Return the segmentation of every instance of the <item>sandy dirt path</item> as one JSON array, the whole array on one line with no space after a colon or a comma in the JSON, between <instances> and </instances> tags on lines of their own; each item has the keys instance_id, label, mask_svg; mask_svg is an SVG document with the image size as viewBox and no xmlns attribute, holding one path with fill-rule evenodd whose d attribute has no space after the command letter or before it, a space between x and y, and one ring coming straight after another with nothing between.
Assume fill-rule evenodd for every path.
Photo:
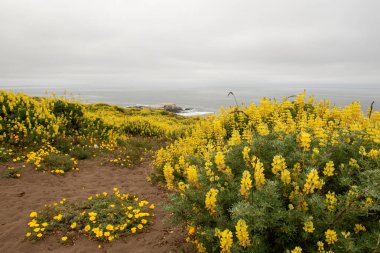
<instances>
[{"instance_id":1,"label":"sandy dirt path","mask_svg":"<svg viewBox=\"0 0 380 253\"><path fill-rule=\"evenodd\" d=\"M42 174L30 168L23 169L21 179L8 179L0 178L0 253L7 253L18 252L22 253L61 252L70 253L105 252L109 253L118 252L128 253L151 252L187 252L183 248L183 233L181 228L167 225L162 222L166 216L162 208L167 200L167 195L164 190L151 185L146 180L146 176L150 174L152 169L148 162L144 162L134 169L122 169L105 165L100 167L100 160L87 160L79 162L80 172L68 172L63 176L55 176L48 173ZM53 203L65 197L68 201L85 199L91 195L105 191L112 192L113 187L117 187L121 192L134 194L156 205L154 223L145 232L128 237L124 240L120 240L104 244L102 248L98 249L98 243L82 236L74 245L62 245L57 237L51 236L39 242L32 242L24 240L30 212L43 208L45 204ZM0 164L0 174L4 171L9 164Z\"/></svg>"}]
</instances>

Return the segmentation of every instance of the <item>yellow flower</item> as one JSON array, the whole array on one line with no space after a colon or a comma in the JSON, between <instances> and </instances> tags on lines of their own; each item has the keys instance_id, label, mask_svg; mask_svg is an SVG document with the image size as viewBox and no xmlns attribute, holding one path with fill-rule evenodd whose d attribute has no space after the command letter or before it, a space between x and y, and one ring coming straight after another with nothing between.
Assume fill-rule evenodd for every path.
<instances>
[{"instance_id":1,"label":"yellow flower","mask_svg":"<svg viewBox=\"0 0 380 253\"><path fill-rule=\"evenodd\" d=\"M232 133L231 137L228 141L228 145L233 146L233 145L237 145L241 143L241 138L240 134L238 130L234 129Z\"/></svg>"},{"instance_id":2,"label":"yellow flower","mask_svg":"<svg viewBox=\"0 0 380 253\"><path fill-rule=\"evenodd\" d=\"M303 228L305 232L309 233L313 233L315 229L313 223L311 219L310 219L304 223L304 227Z\"/></svg>"},{"instance_id":3,"label":"yellow flower","mask_svg":"<svg viewBox=\"0 0 380 253\"><path fill-rule=\"evenodd\" d=\"M110 236L110 232L106 231L105 233L104 231L104 236L106 237Z\"/></svg>"},{"instance_id":4,"label":"yellow flower","mask_svg":"<svg viewBox=\"0 0 380 253\"><path fill-rule=\"evenodd\" d=\"M110 224L109 223L106 227L106 229L110 231L114 230L114 226Z\"/></svg>"},{"instance_id":5,"label":"yellow flower","mask_svg":"<svg viewBox=\"0 0 380 253\"><path fill-rule=\"evenodd\" d=\"M29 231L27 234L26 232L26 237L30 237L31 235L31 233Z\"/></svg>"},{"instance_id":6,"label":"yellow flower","mask_svg":"<svg viewBox=\"0 0 380 253\"><path fill-rule=\"evenodd\" d=\"M276 175L279 173L277 172L281 172L286 169L287 165L286 164L285 158L284 158L280 155L276 155L275 157L274 155L273 161L271 165L272 165L272 172Z\"/></svg>"},{"instance_id":7,"label":"yellow flower","mask_svg":"<svg viewBox=\"0 0 380 253\"><path fill-rule=\"evenodd\" d=\"M42 223L43 228L44 227L47 227L49 225L47 224L49 223L46 222Z\"/></svg>"},{"instance_id":8,"label":"yellow flower","mask_svg":"<svg viewBox=\"0 0 380 253\"><path fill-rule=\"evenodd\" d=\"M217 167L220 171L223 171L225 168L226 167L225 162L224 154L221 152L217 152L217 154L216 154L214 159L215 161L215 163Z\"/></svg>"},{"instance_id":9,"label":"yellow flower","mask_svg":"<svg viewBox=\"0 0 380 253\"><path fill-rule=\"evenodd\" d=\"M198 174L197 167L193 165L189 166L186 170L187 178L189 183L195 186L199 185L198 184L199 179L198 178Z\"/></svg>"},{"instance_id":10,"label":"yellow flower","mask_svg":"<svg viewBox=\"0 0 380 253\"><path fill-rule=\"evenodd\" d=\"M173 189L173 185L174 177L173 173L174 171L173 167L169 164L166 164L163 169L163 171L166 182L168 189Z\"/></svg>"},{"instance_id":11,"label":"yellow flower","mask_svg":"<svg viewBox=\"0 0 380 253\"><path fill-rule=\"evenodd\" d=\"M58 215L53 217L54 220L61 221L63 217L62 214L58 214Z\"/></svg>"},{"instance_id":12,"label":"yellow flower","mask_svg":"<svg viewBox=\"0 0 380 253\"><path fill-rule=\"evenodd\" d=\"M141 230L143 227L143 225L142 224L138 224L137 227L137 228Z\"/></svg>"},{"instance_id":13,"label":"yellow flower","mask_svg":"<svg viewBox=\"0 0 380 253\"><path fill-rule=\"evenodd\" d=\"M87 233L89 230L91 230L91 229L90 225L86 225L84 229Z\"/></svg>"},{"instance_id":14,"label":"yellow flower","mask_svg":"<svg viewBox=\"0 0 380 253\"><path fill-rule=\"evenodd\" d=\"M325 201L327 205L327 209L330 211L334 211L335 210L335 206L337 202L337 199L335 194L333 191L331 194L330 190L326 195L326 199Z\"/></svg>"},{"instance_id":15,"label":"yellow flower","mask_svg":"<svg viewBox=\"0 0 380 253\"><path fill-rule=\"evenodd\" d=\"M291 178L290 171L286 169L285 168L282 172L281 170L281 180L285 185L289 185L291 182Z\"/></svg>"},{"instance_id":16,"label":"yellow flower","mask_svg":"<svg viewBox=\"0 0 380 253\"><path fill-rule=\"evenodd\" d=\"M296 247L292 250L291 249L291 253L302 253L302 248L298 246Z\"/></svg>"},{"instance_id":17,"label":"yellow flower","mask_svg":"<svg viewBox=\"0 0 380 253\"><path fill-rule=\"evenodd\" d=\"M308 174L307 177L303 190L306 194L310 193L314 193L315 189L321 189L324 183L323 181L319 179L318 173L316 169L312 169Z\"/></svg>"},{"instance_id":18,"label":"yellow flower","mask_svg":"<svg viewBox=\"0 0 380 253\"><path fill-rule=\"evenodd\" d=\"M318 253L325 253L324 244L322 241L318 241L317 243L318 249Z\"/></svg>"},{"instance_id":19,"label":"yellow flower","mask_svg":"<svg viewBox=\"0 0 380 253\"><path fill-rule=\"evenodd\" d=\"M366 231L365 225L364 227L362 224L355 224L355 226L354 230L356 234L360 233L362 230L363 232Z\"/></svg>"},{"instance_id":20,"label":"yellow flower","mask_svg":"<svg viewBox=\"0 0 380 253\"><path fill-rule=\"evenodd\" d=\"M263 165L258 158L254 169L254 174L255 184L258 190L261 190L262 186L265 184L265 180L264 169Z\"/></svg>"},{"instance_id":21,"label":"yellow flower","mask_svg":"<svg viewBox=\"0 0 380 253\"><path fill-rule=\"evenodd\" d=\"M206 209L208 209L211 215L215 215L216 213L216 207L217 195L219 191L216 189L212 188L206 193L205 204Z\"/></svg>"},{"instance_id":22,"label":"yellow flower","mask_svg":"<svg viewBox=\"0 0 380 253\"><path fill-rule=\"evenodd\" d=\"M30 213L30 217L32 218L37 217L37 212L34 211Z\"/></svg>"},{"instance_id":23,"label":"yellow flower","mask_svg":"<svg viewBox=\"0 0 380 253\"><path fill-rule=\"evenodd\" d=\"M329 229L325 232L326 241L329 245L332 244L333 244L337 241L338 241L337 237L337 233L333 230Z\"/></svg>"},{"instance_id":24,"label":"yellow flower","mask_svg":"<svg viewBox=\"0 0 380 253\"><path fill-rule=\"evenodd\" d=\"M196 230L196 227L188 225L187 224L187 228L186 226L188 232L188 236L189 234L190 236L195 234Z\"/></svg>"},{"instance_id":25,"label":"yellow flower","mask_svg":"<svg viewBox=\"0 0 380 253\"><path fill-rule=\"evenodd\" d=\"M249 155L251 149L249 147L245 146L242 152L244 161L247 163L245 164L249 164L250 160L250 156Z\"/></svg>"},{"instance_id":26,"label":"yellow flower","mask_svg":"<svg viewBox=\"0 0 380 253\"><path fill-rule=\"evenodd\" d=\"M359 169L360 169L360 167L356 159L350 158L349 165L354 168Z\"/></svg>"},{"instance_id":27,"label":"yellow flower","mask_svg":"<svg viewBox=\"0 0 380 253\"><path fill-rule=\"evenodd\" d=\"M324 169L323 174L327 176L333 176L334 174L334 170L335 170L334 166L334 162L333 161L329 161L326 165Z\"/></svg>"},{"instance_id":28,"label":"yellow flower","mask_svg":"<svg viewBox=\"0 0 380 253\"><path fill-rule=\"evenodd\" d=\"M251 245L251 242L249 236L248 230L248 226L244 220L242 219L241 219L237 222L236 229L236 237L237 237L239 241L239 245L245 248Z\"/></svg>"},{"instance_id":29,"label":"yellow flower","mask_svg":"<svg viewBox=\"0 0 380 253\"><path fill-rule=\"evenodd\" d=\"M340 233L344 236L344 238L348 239L347 238L352 234L350 232L344 231Z\"/></svg>"},{"instance_id":30,"label":"yellow flower","mask_svg":"<svg viewBox=\"0 0 380 253\"><path fill-rule=\"evenodd\" d=\"M258 124L256 129L259 135L264 136L265 136L269 135L270 131L269 130L268 125L262 122Z\"/></svg>"},{"instance_id":31,"label":"yellow flower","mask_svg":"<svg viewBox=\"0 0 380 253\"><path fill-rule=\"evenodd\" d=\"M61 239L62 241L66 241L67 240L67 236L63 236Z\"/></svg>"},{"instance_id":32,"label":"yellow flower","mask_svg":"<svg viewBox=\"0 0 380 253\"><path fill-rule=\"evenodd\" d=\"M75 222L73 223L72 223L70 227L72 228L70 229L75 229L77 227L77 223Z\"/></svg>"},{"instance_id":33,"label":"yellow flower","mask_svg":"<svg viewBox=\"0 0 380 253\"><path fill-rule=\"evenodd\" d=\"M231 247L233 243L233 236L232 232L227 229L223 230L225 231L219 233L220 243L220 247L221 251L219 252L224 253L230 253L231 251Z\"/></svg>"},{"instance_id":34,"label":"yellow flower","mask_svg":"<svg viewBox=\"0 0 380 253\"><path fill-rule=\"evenodd\" d=\"M153 205L152 203L149 207L149 209L154 209L155 207L154 203Z\"/></svg>"},{"instance_id":35,"label":"yellow flower","mask_svg":"<svg viewBox=\"0 0 380 253\"><path fill-rule=\"evenodd\" d=\"M301 132L298 137L298 140L301 147L302 149L303 147L304 151L308 151L310 148L311 139L310 137L311 135L309 133L305 132Z\"/></svg>"},{"instance_id":36,"label":"yellow flower","mask_svg":"<svg viewBox=\"0 0 380 253\"><path fill-rule=\"evenodd\" d=\"M365 209L366 208L373 205L373 199L371 197L367 197L365 202L364 205Z\"/></svg>"},{"instance_id":37,"label":"yellow flower","mask_svg":"<svg viewBox=\"0 0 380 253\"><path fill-rule=\"evenodd\" d=\"M247 199L249 195L250 191L251 187L252 189L252 184L251 175L249 171L245 170L243 173L241 182L240 193L245 199Z\"/></svg>"},{"instance_id":38,"label":"yellow flower","mask_svg":"<svg viewBox=\"0 0 380 253\"><path fill-rule=\"evenodd\" d=\"M147 224L147 220L146 219L142 219L141 222L143 224Z\"/></svg>"},{"instance_id":39,"label":"yellow flower","mask_svg":"<svg viewBox=\"0 0 380 253\"><path fill-rule=\"evenodd\" d=\"M131 230L132 233L136 233L136 229L137 231L136 227L132 227Z\"/></svg>"},{"instance_id":40,"label":"yellow flower","mask_svg":"<svg viewBox=\"0 0 380 253\"><path fill-rule=\"evenodd\" d=\"M39 238L40 238L44 235L42 233L38 233L37 236Z\"/></svg>"}]
</instances>

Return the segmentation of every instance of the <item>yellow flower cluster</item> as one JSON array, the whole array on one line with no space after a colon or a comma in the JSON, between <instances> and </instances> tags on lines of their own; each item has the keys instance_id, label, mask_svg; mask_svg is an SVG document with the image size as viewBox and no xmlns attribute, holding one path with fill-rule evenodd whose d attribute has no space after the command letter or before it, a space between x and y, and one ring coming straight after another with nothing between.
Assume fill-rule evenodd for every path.
<instances>
[{"instance_id":1,"label":"yellow flower cluster","mask_svg":"<svg viewBox=\"0 0 380 253\"><path fill-rule=\"evenodd\" d=\"M197 186L198 184L198 174L197 167L193 165L189 166L186 170L188 182L194 186Z\"/></svg>"},{"instance_id":2,"label":"yellow flower cluster","mask_svg":"<svg viewBox=\"0 0 380 253\"><path fill-rule=\"evenodd\" d=\"M292 250L291 249L291 253L302 253L302 248L298 246L296 247Z\"/></svg>"},{"instance_id":3,"label":"yellow flower cluster","mask_svg":"<svg viewBox=\"0 0 380 253\"><path fill-rule=\"evenodd\" d=\"M281 172L281 180L285 185L289 185L291 182L291 174L289 170L285 169L282 171Z\"/></svg>"},{"instance_id":4,"label":"yellow flower cluster","mask_svg":"<svg viewBox=\"0 0 380 253\"><path fill-rule=\"evenodd\" d=\"M298 141L299 139L299 145L304 149L302 150L306 151L310 150L311 136L309 133L305 132L301 132L299 135Z\"/></svg>"},{"instance_id":5,"label":"yellow flower cluster","mask_svg":"<svg viewBox=\"0 0 380 253\"><path fill-rule=\"evenodd\" d=\"M329 177L334 175L334 170L335 170L334 166L334 162L332 161L328 161L330 162L326 163L326 165L324 169L323 174Z\"/></svg>"},{"instance_id":6,"label":"yellow flower cluster","mask_svg":"<svg viewBox=\"0 0 380 253\"><path fill-rule=\"evenodd\" d=\"M241 182L240 193L245 199L247 199L249 195L250 189L252 188L252 184L251 175L249 171L245 170L243 173Z\"/></svg>"},{"instance_id":7,"label":"yellow flower cluster","mask_svg":"<svg viewBox=\"0 0 380 253\"><path fill-rule=\"evenodd\" d=\"M318 173L316 169L312 169L308 174L307 177L303 190L306 194L313 193L314 193L315 189L320 189L322 188L324 184L323 180L320 179L318 175Z\"/></svg>"},{"instance_id":8,"label":"yellow flower cluster","mask_svg":"<svg viewBox=\"0 0 380 253\"><path fill-rule=\"evenodd\" d=\"M169 164L166 164L163 169L164 175L168 189L173 189L173 185L174 177L173 173L174 171L173 167Z\"/></svg>"},{"instance_id":9,"label":"yellow flower cluster","mask_svg":"<svg viewBox=\"0 0 380 253\"><path fill-rule=\"evenodd\" d=\"M220 252L223 253L231 253L231 247L233 243L233 235L231 231L227 229L225 229L225 230L219 233L218 235L220 242Z\"/></svg>"},{"instance_id":10,"label":"yellow flower cluster","mask_svg":"<svg viewBox=\"0 0 380 253\"><path fill-rule=\"evenodd\" d=\"M328 191L328 193L326 195L326 200L325 200L327 207L328 210L332 212L333 211L335 210L336 202L337 204L337 199L335 193L333 192Z\"/></svg>"},{"instance_id":11,"label":"yellow flower cluster","mask_svg":"<svg viewBox=\"0 0 380 253\"><path fill-rule=\"evenodd\" d=\"M219 191L217 189L211 188L206 194L205 202L205 206L208 211L209 211L211 215L216 215L217 211L216 209L217 195Z\"/></svg>"},{"instance_id":12,"label":"yellow flower cluster","mask_svg":"<svg viewBox=\"0 0 380 253\"><path fill-rule=\"evenodd\" d=\"M254 174L255 184L258 190L261 190L262 187L265 183L264 167L260 160L258 159L257 158L254 168Z\"/></svg>"},{"instance_id":13,"label":"yellow flower cluster","mask_svg":"<svg viewBox=\"0 0 380 253\"><path fill-rule=\"evenodd\" d=\"M335 230L328 229L325 233L326 242L330 245L333 244L338 241L337 236L337 234Z\"/></svg>"},{"instance_id":14,"label":"yellow flower cluster","mask_svg":"<svg viewBox=\"0 0 380 253\"><path fill-rule=\"evenodd\" d=\"M354 232L357 234L361 232L362 230L363 232L366 231L365 225L364 227L362 224L355 224Z\"/></svg>"},{"instance_id":15,"label":"yellow flower cluster","mask_svg":"<svg viewBox=\"0 0 380 253\"><path fill-rule=\"evenodd\" d=\"M236 237L237 237L239 241L239 245L243 247L244 248L248 247L251 245L251 241L249 237L248 226L244 220L243 219L239 219L237 223L235 229L236 227Z\"/></svg>"},{"instance_id":16,"label":"yellow flower cluster","mask_svg":"<svg viewBox=\"0 0 380 253\"><path fill-rule=\"evenodd\" d=\"M280 173L287 168L286 162L284 158L280 155L276 155L275 157L274 155L273 161L271 165L272 165L272 172L277 175L280 171Z\"/></svg>"},{"instance_id":17,"label":"yellow flower cluster","mask_svg":"<svg viewBox=\"0 0 380 253\"><path fill-rule=\"evenodd\" d=\"M304 227L303 228L306 233L313 233L315 229L314 226L312 219L312 217L304 223Z\"/></svg>"},{"instance_id":18,"label":"yellow flower cluster","mask_svg":"<svg viewBox=\"0 0 380 253\"><path fill-rule=\"evenodd\" d=\"M225 164L225 157L223 153L221 152L217 152L217 154L215 156L215 163L219 171L224 173L224 174L228 176L232 176L232 172L230 168Z\"/></svg>"}]
</instances>

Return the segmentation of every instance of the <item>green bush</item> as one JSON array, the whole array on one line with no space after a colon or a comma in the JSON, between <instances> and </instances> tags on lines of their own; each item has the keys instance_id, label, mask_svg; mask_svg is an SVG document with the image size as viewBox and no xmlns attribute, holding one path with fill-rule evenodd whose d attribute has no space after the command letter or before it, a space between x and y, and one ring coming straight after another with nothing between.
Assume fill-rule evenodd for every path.
<instances>
[{"instance_id":1,"label":"green bush","mask_svg":"<svg viewBox=\"0 0 380 253\"><path fill-rule=\"evenodd\" d=\"M44 158L41 168L43 170L49 170L47 171L54 170L62 170L65 172L72 170L75 166L74 162L70 156L66 155L59 154L53 153L51 153L45 157Z\"/></svg>"}]
</instances>

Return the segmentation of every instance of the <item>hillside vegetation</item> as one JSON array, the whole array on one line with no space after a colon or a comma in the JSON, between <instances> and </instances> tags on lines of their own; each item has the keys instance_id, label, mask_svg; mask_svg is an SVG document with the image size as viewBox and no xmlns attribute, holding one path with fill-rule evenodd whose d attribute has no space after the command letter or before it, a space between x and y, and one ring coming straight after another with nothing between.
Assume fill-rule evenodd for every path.
<instances>
[{"instance_id":1,"label":"hillside vegetation","mask_svg":"<svg viewBox=\"0 0 380 253\"><path fill-rule=\"evenodd\" d=\"M91 158L101 158L99 162L122 168L133 168L149 155L155 153L153 163L155 171L151 178L154 182L164 185L170 194L171 201L167 208L171 221L175 224L184 224L187 233L186 240L199 252L288 252L292 253L311 252L380 252L380 112L369 109L364 113L358 101L342 108L336 107L326 100L318 101L302 92L293 100L285 98L281 102L263 98L258 105L253 103L248 106L221 108L219 114L201 118L194 117L186 118L164 111L157 110L124 108L105 104L85 104L60 97L37 98L0 90L0 161L6 164L13 164L2 175L8 178L23 178L23 170L33 167L36 171L50 172L58 176L64 176L66 172L81 170L78 161ZM114 194L100 193L89 197L87 201L71 203L63 200L38 211L31 211L27 238L39 241L49 234L60 234L62 243L77 238L78 232L101 242L108 242L127 234L134 234L152 222L147 217L153 214L154 204L150 210L141 211L148 206L148 200L141 200L132 193L122 194L115 187Z\"/></svg>"}]
</instances>

